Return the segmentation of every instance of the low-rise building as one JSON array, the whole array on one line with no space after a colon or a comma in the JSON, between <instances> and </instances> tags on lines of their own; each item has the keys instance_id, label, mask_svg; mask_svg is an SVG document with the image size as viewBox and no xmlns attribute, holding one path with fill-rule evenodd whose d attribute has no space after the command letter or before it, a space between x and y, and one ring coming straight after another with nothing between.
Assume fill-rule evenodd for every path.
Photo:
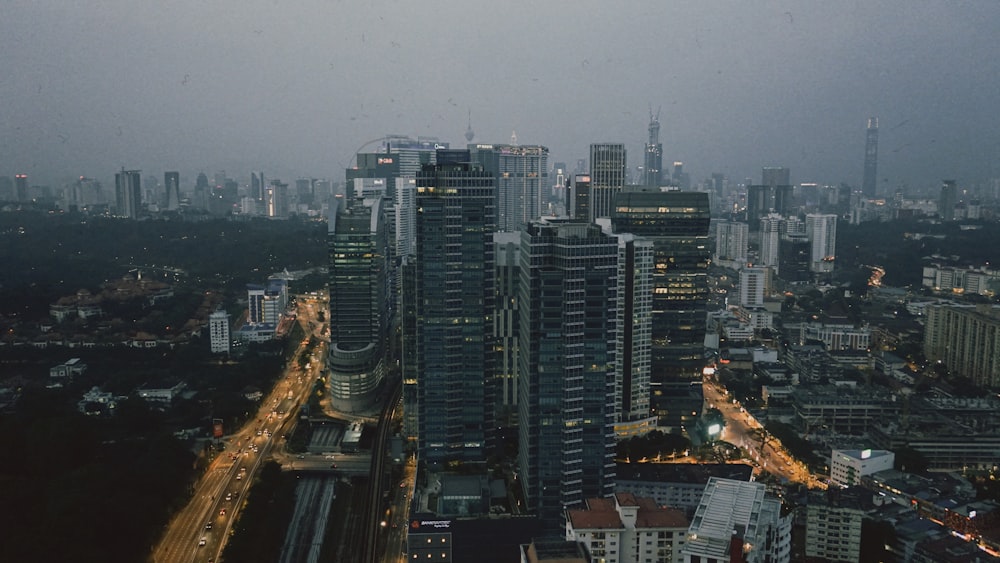
<instances>
[{"instance_id":1,"label":"low-rise building","mask_svg":"<svg viewBox=\"0 0 1000 563\"><path fill-rule=\"evenodd\" d=\"M842 487L848 487L860 484L862 477L881 471L893 468L895 457L893 452L885 450L844 450L836 449L832 451L830 462L830 479L831 485L838 485Z\"/></svg>"},{"instance_id":2,"label":"low-rise building","mask_svg":"<svg viewBox=\"0 0 1000 563\"><path fill-rule=\"evenodd\" d=\"M87 365L78 358L73 358L61 364L51 367L49 371L49 376L54 378L61 377L70 377L83 374L87 370Z\"/></svg>"},{"instance_id":3,"label":"low-rise building","mask_svg":"<svg viewBox=\"0 0 1000 563\"><path fill-rule=\"evenodd\" d=\"M612 498L586 499L584 508L566 510L566 540L583 542L592 558L605 563L642 563L650 561L678 562L689 522L681 510L670 508L660 508L652 499L639 497L626 493L616 493Z\"/></svg>"}]
</instances>

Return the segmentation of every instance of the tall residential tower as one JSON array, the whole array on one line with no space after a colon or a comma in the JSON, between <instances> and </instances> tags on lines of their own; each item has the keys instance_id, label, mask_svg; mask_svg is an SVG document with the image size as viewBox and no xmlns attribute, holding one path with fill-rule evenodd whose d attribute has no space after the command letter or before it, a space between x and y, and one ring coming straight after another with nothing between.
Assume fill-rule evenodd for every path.
<instances>
[{"instance_id":1,"label":"tall residential tower","mask_svg":"<svg viewBox=\"0 0 1000 563\"><path fill-rule=\"evenodd\" d=\"M563 526L562 517L567 507L580 507L586 498L609 496L614 487L614 403L615 379L614 340L616 331L618 242L592 223L555 219L531 223L522 234L520 251L518 404L519 412L519 462L525 501L549 527Z\"/></svg>"}]
</instances>

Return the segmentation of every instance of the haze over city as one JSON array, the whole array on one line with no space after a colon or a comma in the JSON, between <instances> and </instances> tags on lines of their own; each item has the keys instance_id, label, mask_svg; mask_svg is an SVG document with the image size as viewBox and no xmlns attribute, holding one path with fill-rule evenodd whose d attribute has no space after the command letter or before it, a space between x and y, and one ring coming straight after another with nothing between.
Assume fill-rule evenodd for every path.
<instances>
[{"instance_id":1,"label":"haze over city","mask_svg":"<svg viewBox=\"0 0 1000 563\"><path fill-rule=\"evenodd\" d=\"M58 187L83 174L111 184L111 175L123 166L151 174L178 169L188 185L197 173L223 169L239 177L256 168L283 177L304 174L340 179L358 148L385 134L428 135L461 147L470 121L477 142L506 143L516 130L518 143L548 145L554 162L585 158L591 142L623 142L628 147L630 168L639 164L650 112L660 112L664 162L682 161L695 182L720 171L736 181L758 176L761 166L790 167L793 181L860 185L866 118L880 117L879 191L936 187L942 178L955 178L963 186L998 176L1000 117L995 110L1000 92L1000 4L993 2L798 2L681 4L657 2L446 2L220 1L55 3L9 0L0 19L0 100L0 174L28 173L31 183Z\"/></svg>"}]
</instances>

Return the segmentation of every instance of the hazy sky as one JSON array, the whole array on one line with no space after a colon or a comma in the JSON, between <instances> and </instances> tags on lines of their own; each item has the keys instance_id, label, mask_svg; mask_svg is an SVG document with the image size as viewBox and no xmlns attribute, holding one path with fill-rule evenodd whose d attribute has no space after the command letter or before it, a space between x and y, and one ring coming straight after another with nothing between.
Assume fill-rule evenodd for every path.
<instances>
[{"instance_id":1,"label":"hazy sky","mask_svg":"<svg viewBox=\"0 0 1000 563\"><path fill-rule=\"evenodd\" d=\"M966 184L1000 176L1000 1L976 1L649 1L307 0L0 0L0 175L29 174L31 184L58 185L81 174L108 182L121 165L162 177L162 170L177 169L191 182L199 171L246 178L252 168L289 181L299 174L343 180L343 169L360 146L386 134L429 135L462 147L470 109L477 142L508 142L514 130L520 143L549 146L552 161L576 162L593 142L626 142L630 167L639 164L651 106L660 110L665 163L681 159L695 182L714 172L759 180L761 166L790 166L793 182L861 183L865 121L870 114L880 117L880 186L932 186L949 177Z\"/></svg>"}]
</instances>

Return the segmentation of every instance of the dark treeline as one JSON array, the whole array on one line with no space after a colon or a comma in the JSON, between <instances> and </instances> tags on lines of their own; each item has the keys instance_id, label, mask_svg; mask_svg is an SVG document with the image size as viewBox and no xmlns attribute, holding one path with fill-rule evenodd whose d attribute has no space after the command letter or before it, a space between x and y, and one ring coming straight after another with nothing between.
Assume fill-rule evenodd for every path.
<instances>
[{"instance_id":1,"label":"dark treeline","mask_svg":"<svg viewBox=\"0 0 1000 563\"><path fill-rule=\"evenodd\" d=\"M45 308L53 300L81 289L96 290L104 281L122 276L135 267L161 266L185 270L183 278L201 289L223 289L242 288L244 284L264 281L269 274L286 269L300 269L324 265L326 261L326 223L321 221L252 219L243 221L216 219L201 221L158 220L138 221L85 216L77 214L49 214L32 211L0 213L0 282L0 313L45 314ZM149 269L144 274L155 279L163 273Z\"/></svg>"},{"instance_id":2,"label":"dark treeline","mask_svg":"<svg viewBox=\"0 0 1000 563\"><path fill-rule=\"evenodd\" d=\"M940 223L912 220L900 220L889 222L868 222L853 226L845 221L839 221L837 227L837 267L868 266L882 266L886 272L884 283L890 286L921 286L922 267L932 261L924 259L933 255L957 258L956 266L982 266L988 264L1000 264L1000 245L995 243L1000 240L1000 223L975 221ZM946 265L950 262L947 258L939 261Z\"/></svg>"}]
</instances>

